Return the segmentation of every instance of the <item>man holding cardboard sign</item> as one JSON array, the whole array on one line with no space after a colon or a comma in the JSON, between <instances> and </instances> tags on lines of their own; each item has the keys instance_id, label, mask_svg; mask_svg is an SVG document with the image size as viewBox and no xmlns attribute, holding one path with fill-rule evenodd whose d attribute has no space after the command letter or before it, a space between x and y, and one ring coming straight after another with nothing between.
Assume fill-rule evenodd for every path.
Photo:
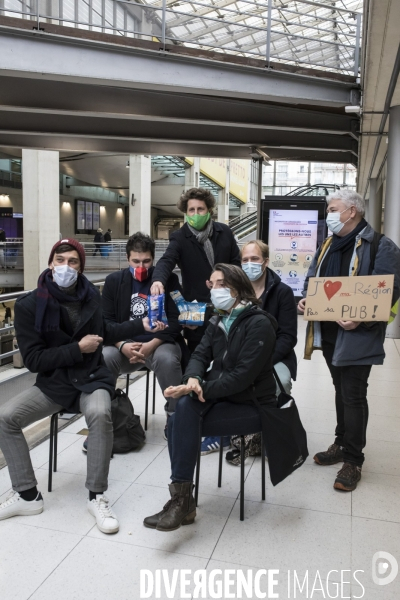
<instances>
[{"instance_id":1,"label":"man holding cardboard sign","mask_svg":"<svg viewBox=\"0 0 400 600\"><path fill-rule=\"evenodd\" d=\"M371 276L339 277L313 277L308 279L307 304L304 314L305 321L322 321L322 329L326 326L325 321L336 321L350 319L359 322L368 322L389 321L393 295L394 275L369 275Z\"/></svg>"},{"instance_id":2,"label":"man holding cardboard sign","mask_svg":"<svg viewBox=\"0 0 400 600\"><path fill-rule=\"evenodd\" d=\"M400 297L400 249L388 238L375 231L364 219L365 206L363 198L351 190L340 190L327 197L327 224L333 235L325 240L315 254L307 275L302 299L298 306L308 322L306 339L305 358L309 360L314 349L321 349L331 374L336 394L337 423L334 442L326 451L317 453L314 457L316 464L331 465L340 462L344 463L335 480L334 488L345 491L353 491L361 477L368 418L367 387L371 366L383 364L385 333L391 307Z\"/></svg>"}]
</instances>

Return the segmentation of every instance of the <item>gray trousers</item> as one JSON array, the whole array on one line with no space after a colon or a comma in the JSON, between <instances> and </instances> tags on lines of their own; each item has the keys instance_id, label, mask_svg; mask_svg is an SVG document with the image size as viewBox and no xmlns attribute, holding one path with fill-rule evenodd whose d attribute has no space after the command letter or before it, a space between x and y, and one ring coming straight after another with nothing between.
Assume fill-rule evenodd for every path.
<instances>
[{"instance_id":1,"label":"gray trousers","mask_svg":"<svg viewBox=\"0 0 400 600\"><path fill-rule=\"evenodd\" d=\"M181 350L178 344L163 343L154 351L144 363L139 363L131 364L128 358L123 354L114 346L107 346L103 347L103 355L106 365L113 375L115 383L120 375L134 372L140 369L144 366L155 372L159 384L162 392L169 386L175 386L180 385L182 381L181 358ZM167 402L167 412L172 414L174 412L178 399L173 399L169 398Z\"/></svg>"},{"instance_id":2,"label":"gray trousers","mask_svg":"<svg viewBox=\"0 0 400 600\"><path fill-rule=\"evenodd\" d=\"M34 386L10 400L0 407L0 447L7 462L13 489L19 493L34 487L37 483L31 461L28 446L23 434L22 429L37 421L62 410L62 406L58 405ZM111 416L111 398L109 392L103 389L99 389L90 394L82 393L80 399L80 411L84 414L90 434L90 441L87 454L87 473L86 488L93 492L101 493L108 488L108 474L113 442L113 428Z\"/></svg>"}]
</instances>

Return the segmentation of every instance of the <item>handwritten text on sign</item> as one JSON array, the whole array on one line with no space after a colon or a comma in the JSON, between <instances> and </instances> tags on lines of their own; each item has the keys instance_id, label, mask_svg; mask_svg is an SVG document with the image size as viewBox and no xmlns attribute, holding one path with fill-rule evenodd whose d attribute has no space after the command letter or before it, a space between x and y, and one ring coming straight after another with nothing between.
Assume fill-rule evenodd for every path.
<instances>
[{"instance_id":1,"label":"handwritten text on sign","mask_svg":"<svg viewBox=\"0 0 400 600\"><path fill-rule=\"evenodd\" d=\"M356 321L388 321L392 302L394 275L372 275L370 276L326 277L318 277L310 278L308 287L304 320L323 321L351 320Z\"/></svg>"}]
</instances>

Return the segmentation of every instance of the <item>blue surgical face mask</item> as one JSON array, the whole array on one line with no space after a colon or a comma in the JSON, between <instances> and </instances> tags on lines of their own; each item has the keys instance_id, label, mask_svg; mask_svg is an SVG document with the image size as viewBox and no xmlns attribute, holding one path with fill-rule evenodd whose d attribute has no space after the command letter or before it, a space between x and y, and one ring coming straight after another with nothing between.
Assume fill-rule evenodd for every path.
<instances>
[{"instance_id":1,"label":"blue surgical face mask","mask_svg":"<svg viewBox=\"0 0 400 600\"><path fill-rule=\"evenodd\" d=\"M231 296L230 288L225 288L211 289L211 301L215 308L218 309L227 311L234 305L236 301L236 297Z\"/></svg>"},{"instance_id":2,"label":"blue surgical face mask","mask_svg":"<svg viewBox=\"0 0 400 600\"><path fill-rule=\"evenodd\" d=\"M346 209L345 209L341 212L328 213L327 219L326 220L327 226L332 233L337 235L343 228L345 224L349 221L351 217L344 222L340 222L340 216L343 212L347 211L350 207Z\"/></svg>"},{"instance_id":3,"label":"blue surgical face mask","mask_svg":"<svg viewBox=\"0 0 400 600\"><path fill-rule=\"evenodd\" d=\"M263 267L263 263L249 262L245 262L247 263L242 263L242 268L245 273L250 280L251 281L255 281L259 279L262 275L264 271Z\"/></svg>"}]
</instances>

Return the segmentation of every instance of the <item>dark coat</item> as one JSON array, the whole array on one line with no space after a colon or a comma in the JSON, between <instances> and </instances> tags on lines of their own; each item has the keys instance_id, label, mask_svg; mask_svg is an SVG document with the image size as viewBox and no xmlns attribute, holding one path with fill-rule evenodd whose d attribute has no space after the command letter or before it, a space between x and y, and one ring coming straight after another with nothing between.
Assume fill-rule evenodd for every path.
<instances>
[{"instance_id":1,"label":"dark coat","mask_svg":"<svg viewBox=\"0 0 400 600\"><path fill-rule=\"evenodd\" d=\"M185 222L181 229L171 234L170 241L167 249L156 265L153 275L152 281L159 281L165 286L167 281L176 265L181 269L183 293L184 298L189 301L210 302L210 291L205 284L210 277L212 269L205 252L204 248L197 240ZM215 264L222 263L241 265L239 249L231 230L227 225L214 222L211 240L214 250Z\"/></svg>"},{"instance_id":2,"label":"dark coat","mask_svg":"<svg viewBox=\"0 0 400 600\"><path fill-rule=\"evenodd\" d=\"M94 297L82 306L81 319L78 329L73 331L66 309L61 305L60 327L58 331L52 331L39 334L34 328L35 322L37 289L16 300L15 309L15 328L19 348L26 366L32 373L38 373L35 385L55 402L72 412L79 412L79 399L82 392L91 393L100 387L114 393L114 381L102 358L102 345L93 353L81 354L78 343L84 336L91 334L103 337L106 343L111 344L144 332L142 320L131 321L122 325L104 324L102 315L101 298L98 290L93 285Z\"/></svg>"},{"instance_id":3,"label":"dark coat","mask_svg":"<svg viewBox=\"0 0 400 600\"><path fill-rule=\"evenodd\" d=\"M226 400L233 402L252 404L253 391L261 403L267 402L276 395L276 385L273 375L273 354L275 345L277 324L272 317L256 307L245 308L232 324L228 336L220 324L220 316L212 318L200 343L192 355L184 376L184 382L190 377L198 376L204 380L202 384L205 399ZM207 371L213 360L212 370Z\"/></svg>"},{"instance_id":4,"label":"dark coat","mask_svg":"<svg viewBox=\"0 0 400 600\"><path fill-rule=\"evenodd\" d=\"M362 322L355 330L345 330L339 326L332 363L335 367L358 365L382 365L385 357L384 345L387 322ZM394 274L394 283L392 305L400 298L400 250L394 242L386 236L380 238L371 274L371 254L375 231L368 223L365 228L356 236L354 250L351 264L352 272L355 276L378 275ZM307 325L305 354L304 358L310 359L313 350L321 347L321 332L320 323L316 321L309 321ZM328 237L317 251L310 265L306 278L302 297L306 297L308 286L309 278L317 275L321 251L327 251L329 237Z\"/></svg>"},{"instance_id":5,"label":"dark coat","mask_svg":"<svg viewBox=\"0 0 400 600\"><path fill-rule=\"evenodd\" d=\"M282 361L288 368L291 374L292 379L295 380L297 372L297 361L294 349L297 343L297 326L298 322L297 307L293 292L289 286L281 282L280 277L270 269L267 269L266 289L267 291L264 297L261 308L273 316L276 320L278 324L278 329L276 333L276 342L273 360L274 365Z\"/></svg>"},{"instance_id":6,"label":"dark coat","mask_svg":"<svg viewBox=\"0 0 400 600\"><path fill-rule=\"evenodd\" d=\"M94 243L104 242L104 237L102 233L97 231L94 237Z\"/></svg>"},{"instance_id":7,"label":"dark coat","mask_svg":"<svg viewBox=\"0 0 400 600\"><path fill-rule=\"evenodd\" d=\"M110 232L107 231L104 235L104 242L111 242L111 236Z\"/></svg>"},{"instance_id":8,"label":"dark coat","mask_svg":"<svg viewBox=\"0 0 400 600\"><path fill-rule=\"evenodd\" d=\"M129 267L120 271L114 272L107 276L102 294L103 311L104 319L107 324L123 323L129 321L130 317L130 308L132 292L132 276ZM178 321L179 313L175 303L170 296L170 292L176 290L180 290L180 285L177 275L173 273L169 278L165 287L166 304L165 309L168 321L168 328L155 334L149 334L149 339L156 338L165 342L174 343L180 335L182 330L181 326Z\"/></svg>"}]
</instances>

